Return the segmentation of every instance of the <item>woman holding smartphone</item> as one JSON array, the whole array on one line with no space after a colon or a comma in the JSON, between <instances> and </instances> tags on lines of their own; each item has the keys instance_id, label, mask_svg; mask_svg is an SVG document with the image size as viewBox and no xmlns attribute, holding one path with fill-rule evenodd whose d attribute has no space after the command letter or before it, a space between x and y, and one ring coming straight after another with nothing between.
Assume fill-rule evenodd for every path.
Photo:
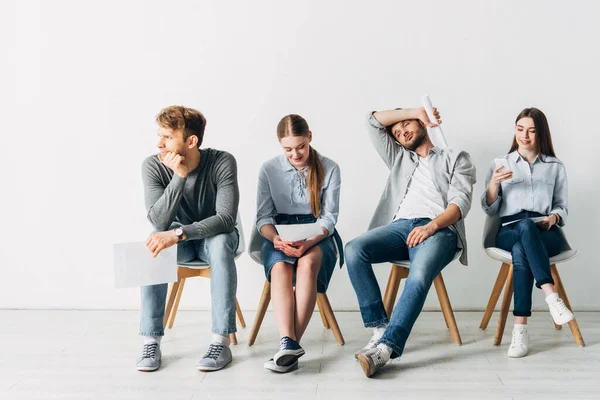
<instances>
[{"instance_id":1,"label":"woman holding smartphone","mask_svg":"<svg viewBox=\"0 0 600 400\"><path fill-rule=\"evenodd\" d=\"M486 189L481 198L481 204L485 213L491 216L498 215L503 223L496 236L496 246L511 253L513 265L514 299L514 310L515 322L511 344L508 351L508 357L524 357L529 351L529 335L527 329L527 318L531 315L532 293L533 283L543 291L553 319L556 324L562 325L572 320L574 316L559 297L555 290L550 270L549 258L560 253L561 237L558 226L564 226L567 218L567 177L564 165L555 155L548 123L545 114L537 108L526 108L517 115L515 126L515 133L509 154L495 161L487 175L486 182Z\"/></svg>"},{"instance_id":2,"label":"woman holding smartphone","mask_svg":"<svg viewBox=\"0 0 600 400\"><path fill-rule=\"evenodd\" d=\"M337 260L336 243L341 254L341 240L335 229L338 217L341 179L339 166L332 160L320 154L311 146L312 134L305 119L298 115L291 114L282 118L277 127L277 136L284 153L263 164L259 174L257 201L257 230L263 237L261 255L267 280L271 282L271 298L280 335L280 350L264 365L267 369L277 372L287 372L298 368L298 358L306 353L299 343L314 311L317 293L326 291ZM302 241L292 242L282 240L275 228L275 224L299 224L319 222L322 233Z\"/></svg>"}]
</instances>

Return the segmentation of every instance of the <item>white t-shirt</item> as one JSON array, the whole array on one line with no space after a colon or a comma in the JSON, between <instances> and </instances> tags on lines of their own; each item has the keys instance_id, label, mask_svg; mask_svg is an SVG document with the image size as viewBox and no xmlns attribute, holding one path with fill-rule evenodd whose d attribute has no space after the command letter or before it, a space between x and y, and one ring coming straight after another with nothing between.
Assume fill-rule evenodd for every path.
<instances>
[{"instance_id":1,"label":"white t-shirt","mask_svg":"<svg viewBox=\"0 0 600 400\"><path fill-rule=\"evenodd\" d=\"M435 187L429 165L429 159L418 157L419 161L407 188L407 192L395 216L394 221L398 219L427 218L434 219L445 211L444 203L442 197Z\"/></svg>"}]
</instances>

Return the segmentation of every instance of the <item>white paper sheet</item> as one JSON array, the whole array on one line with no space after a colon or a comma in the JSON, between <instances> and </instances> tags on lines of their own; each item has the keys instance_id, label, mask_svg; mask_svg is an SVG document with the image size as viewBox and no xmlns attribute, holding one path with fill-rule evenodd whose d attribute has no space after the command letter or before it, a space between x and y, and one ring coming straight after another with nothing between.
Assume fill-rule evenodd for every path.
<instances>
[{"instance_id":1,"label":"white paper sheet","mask_svg":"<svg viewBox=\"0 0 600 400\"><path fill-rule=\"evenodd\" d=\"M153 259L152 254L146 246L145 242L130 242L128 243L119 243L113 245L113 261L115 277L115 288L137 287L177 281L177 245L161 251L157 257Z\"/></svg>"},{"instance_id":2,"label":"white paper sheet","mask_svg":"<svg viewBox=\"0 0 600 400\"><path fill-rule=\"evenodd\" d=\"M435 146L443 148L447 148L448 146L447 142L440 126L439 125L432 128L426 127L432 142ZM422 99L422 103L429 118L432 123L437 123L437 119L435 117L433 113L433 107L429 95L425 95Z\"/></svg>"},{"instance_id":3,"label":"white paper sheet","mask_svg":"<svg viewBox=\"0 0 600 400\"><path fill-rule=\"evenodd\" d=\"M541 217L532 217L528 219L530 219L535 223L539 222L545 219L547 217L543 216ZM512 222L503 223L502 226L504 226L512 224L522 220L523 219L518 219L520 220L510 221Z\"/></svg>"},{"instance_id":4,"label":"white paper sheet","mask_svg":"<svg viewBox=\"0 0 600 400\"><path fill-rule=\"evenodd\" d=\"M314 236L321 235L323 231L320 223L316 222L315 223L286 225L274 225L278 233L282 240L287 241L298 241L307 239Z\"/></svg>"}]
</instances>

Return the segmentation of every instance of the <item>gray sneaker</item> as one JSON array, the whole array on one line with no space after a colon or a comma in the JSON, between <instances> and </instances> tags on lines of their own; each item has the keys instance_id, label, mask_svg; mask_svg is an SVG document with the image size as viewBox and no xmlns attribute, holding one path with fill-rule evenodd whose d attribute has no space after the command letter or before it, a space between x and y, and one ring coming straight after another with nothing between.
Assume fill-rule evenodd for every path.
<instances>
[{"instance_id":1,"label":"gray sneaker","mask_svg":"<svg viewBox=\"0 0 600 400\"><path fill-rule=\"evenodd\" d=\"M159 369L161 362L161 352L159 343L154 342L150 343L144 344L141 357L137 361L136 367L138 371L150 372Z\"/></svg>"},{"instance_id":2,"label":"gray sneaker","mask_svg":"<svg viewBox=\"0 0 600 400\"><path fill-rule=\"evenodd\" d=\"M218 343L211 343L206 353L202 359L196 364L196 368L201 371L214 371L219 370L223 368L232 361L232 356L231 351L229 347Z\"/></svg>"},{"instance_id":3,"label":"gray sneaker","mask_svg":"<svg viewBox=\"0 0 600 400\"><path fill-rule=\"evenodd\" d=\"M389 352L385 351L380 346L384 345L378 345L378 346L369 350L362 352L358 353L357 357L366 376L370 377L374 374L386 364L390 359Z\"/></svg>"}]
</instances>

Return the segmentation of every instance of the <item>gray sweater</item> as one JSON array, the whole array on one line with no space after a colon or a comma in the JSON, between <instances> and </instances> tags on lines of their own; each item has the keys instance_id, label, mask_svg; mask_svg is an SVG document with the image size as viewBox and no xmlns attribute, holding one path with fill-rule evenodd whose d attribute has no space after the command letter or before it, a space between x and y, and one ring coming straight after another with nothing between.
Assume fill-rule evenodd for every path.
<instances>
[{"instance_id":1,"label":"gray sweater","mask_svg":"<svg viewBox=\"0 0 600 400\"><path fill-rule=\"evenodd\" d=\"M144 160L142 167L146 207L148 211L147 218L157 231L167 231L173 222L177 222L183 225L183 230L188 240L201 239L221 233L231 233L235 227L239 200L239 191L237 177L237 166L235 158L230 154L224 151L207 148L200 150L201 156L199 165L184 178L180 177L162 163L155 154Z\"/></svg>"}]
</instances>

